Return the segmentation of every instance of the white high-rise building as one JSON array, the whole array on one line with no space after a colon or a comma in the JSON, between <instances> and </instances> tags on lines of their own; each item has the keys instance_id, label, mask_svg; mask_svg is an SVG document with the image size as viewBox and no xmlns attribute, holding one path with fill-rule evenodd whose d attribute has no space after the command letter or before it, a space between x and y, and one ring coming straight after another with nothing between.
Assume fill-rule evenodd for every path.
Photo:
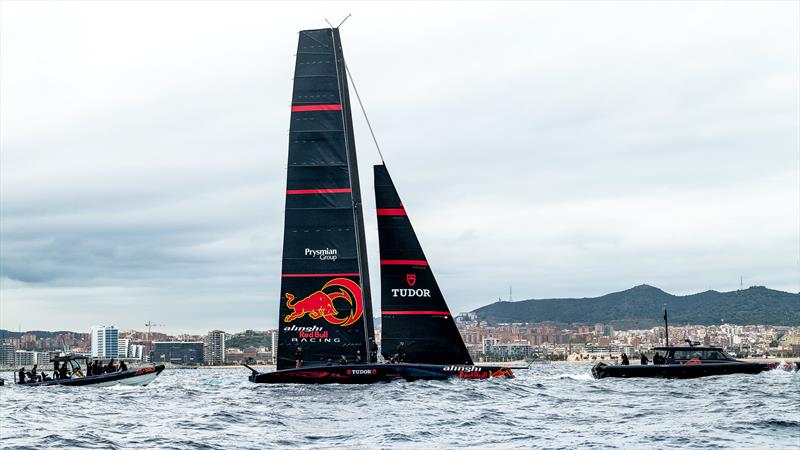
<instances>
[{"instance_id":1,"label":"white high-rise building","mask_svg":"<svg viewBox=\"0 0 800 450\"><path fill-rule=\"evenodd\" d=\"M118 339L118 358L127 358L131 356L129 356L130 346L130 339L124 338L120 338L122 339Z\"/></svg>"},{"instance_id":2,"label":"white high-rise building","mask_svg":"<svg viewBox=\"0 0 800 450\"><path fill-rule=\"evenodd\" d=\"M131 344L128 356L130 358L134 358L139 360L143 360L145 355L144 354L145 345L135 344Z\"/></svg>"},{"instance_id":3,"label":"white high-rise building","mask_svg":"<svg viewBox=\"0 0 800 450\"><path fill-rule=\"evenodd\" d=\"M276 364L277 362L278 340L278 330L276 330L272 333L271 340L271 360L272 364Z\"/></svg>"},{"instance_id":4,"label":"white high-rise building","mask_svg":"<svg viewBox=\"0 0 800 450\"><path fill-rule=\"evenodd\" d=\"M225 348L226 332L219 330L213 330L208 333L208 358L205 360L212 365L220 365L225 363L225 356L226 352Z\"/></svg>"},{"instance_id":5,"label":"white high-rise building","mask_svg":"<svg viewBox=\"0 0 800 450\"><path fill-rule=\"evenodd\" d=\"M93 326L91 329L91 354L93 358L119 358L119 346L118 329L114 326Z\"/></svg>"}]
</instances>

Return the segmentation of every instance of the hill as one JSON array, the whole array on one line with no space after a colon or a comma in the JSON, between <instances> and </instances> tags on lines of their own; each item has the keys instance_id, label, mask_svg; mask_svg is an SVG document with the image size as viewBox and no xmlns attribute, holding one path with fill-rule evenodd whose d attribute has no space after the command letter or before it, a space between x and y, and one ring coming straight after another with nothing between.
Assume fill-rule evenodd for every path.
<instances>
[{"instance_id":1,"label":"hill","mask_svg":"<svg viewBox=\"0 0 800 450\"><path fill-rule=\"evenodd\" d=\"M641 285L630 289L593 298L534 299L512 302L496 302L474 310L479 319L494 323L527 322L592 323L604 323L613 325L619 329L647 328L663 324L663 304L668 306L670 323L707 325L725 323L745 325L754 324L800 326L800 295L766 288L761 286L730 292L707 291L685 296L675 296L650 285Z\"/></svg>"}]
</instances>

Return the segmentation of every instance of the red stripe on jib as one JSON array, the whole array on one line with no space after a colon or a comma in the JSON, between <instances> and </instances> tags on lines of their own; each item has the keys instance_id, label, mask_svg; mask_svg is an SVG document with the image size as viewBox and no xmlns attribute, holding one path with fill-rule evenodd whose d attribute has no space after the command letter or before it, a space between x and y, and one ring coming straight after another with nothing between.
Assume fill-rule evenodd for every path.
<instances>
[{"instance_id":1,"label":"red stripe on jib","mask_svg":"<svg viewBox=\"0 0 800 450\"><path fill-rule=\"evenodd\" d=\"M382 315L439 315L450 316L450 311L436 311L424 310L422 311L382 311Z\"/></svg>"},{"instance_id":2,"label":"red stripe on jib","mask_svg":"<svg viewBox=\"0 0 800 450\"><path fill-rule=\"evenodd\" d=\"M428 262L425 260L380 260L380 265L409 265L424 266L428 266Z\"/></svg>"},{"instance_id":3,"label":"red stripe on jib","mask_svg":"<svg viewBox=\"0 0 800 450\"><path fill-rule=\"evenodd\" d=\"M287 190L287 194L291 195L310 194L318 194L341 193L350 193L352 189L348 188L337 188L335 189L299 189Z\"/></svg>"},{"instance_id":4,"label":"red stripe on jib","mask_svg":"<svg viewBox=\"0 0 800 450\"><path fill-rule=\"evenodd\" d=\"M317 273L315 274L282 274L282 277L287 278L300 278L321 277L357 277L361 275L358 273Z\"/></svg>"},{"instance_id":5,"label":"red stripe on jib","mask_svg":"<svg viewBox=\"0 0 800 450\"><path fill-rule=\"evenodd\" d=\"M377 216L406 216L406 211L402 208L377 208Z\"/></svg>"},{"instance_id":6,"label":"red stripe on jib","mask_svg":"<svg viewBox=\"0 0 800 450\"><path fill-rule=\"evenodd\" d=\"M290 108L292 112L299 112L320 111L341 110L342 108L340 104L324 104L322 105L294 105Z\"/></svg>"}]
</instances>

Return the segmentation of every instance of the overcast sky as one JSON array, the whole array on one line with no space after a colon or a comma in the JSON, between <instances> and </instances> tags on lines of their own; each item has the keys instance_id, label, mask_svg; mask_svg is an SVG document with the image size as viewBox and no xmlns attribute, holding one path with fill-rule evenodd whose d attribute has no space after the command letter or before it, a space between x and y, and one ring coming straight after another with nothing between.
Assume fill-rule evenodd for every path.
<instances>
[{"instance_id":1,"label":"overcast sky","mask_svg":"<svg viewBox=\"0 0 800 450\"><path fill-rule=\"evenodd\" d=\"M323 4L233 3L3 2L0 12L0 328L88 330L94 323L141 329L147 320L167 325L158 330L170 333L275 328L277 323L289 114L297 33L354 14L341 29L345 53L395 181L452 311L468 311L514 292L514 298L596 296L646 282L675 294L738 289L739 282L796 292L800 289L800 5L796 2L559 3ZM372 278L380 280L371 165L380 161L361 116L355 117Z\"/></svg>"}]
</instances>

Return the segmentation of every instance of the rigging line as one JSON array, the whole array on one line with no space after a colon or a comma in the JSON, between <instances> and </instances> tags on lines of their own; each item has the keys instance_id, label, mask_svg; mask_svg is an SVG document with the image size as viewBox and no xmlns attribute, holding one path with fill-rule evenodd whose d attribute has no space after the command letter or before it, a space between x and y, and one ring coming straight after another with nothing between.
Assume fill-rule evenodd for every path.
<instances>
[{"instance_id":1,"label":"rigging line","mask_svg":"<svg viewBox=\"0 0 800 450\"><path fill-rule=\"evenodd\" d=\"M360 108L368 126L370 132L375 145L380 157L383 164L385 164L384 158L380 148L376 137L366 112L359 94L353 77L349 69L349 67L343 59L344 66L357 98Z\"/></svg>"},{"instance_id":2,"label":"rigging line","mask_svg":"<svg viewBox=\"0 0 800 450\"><path fill-rule=\"evenodd\" d=\"M339 28L346 22L344 21L348 20L351 16L353 14L349 13L348 14L340 23L340 24L336 27Z\"/></svg>"}]
</instances>

